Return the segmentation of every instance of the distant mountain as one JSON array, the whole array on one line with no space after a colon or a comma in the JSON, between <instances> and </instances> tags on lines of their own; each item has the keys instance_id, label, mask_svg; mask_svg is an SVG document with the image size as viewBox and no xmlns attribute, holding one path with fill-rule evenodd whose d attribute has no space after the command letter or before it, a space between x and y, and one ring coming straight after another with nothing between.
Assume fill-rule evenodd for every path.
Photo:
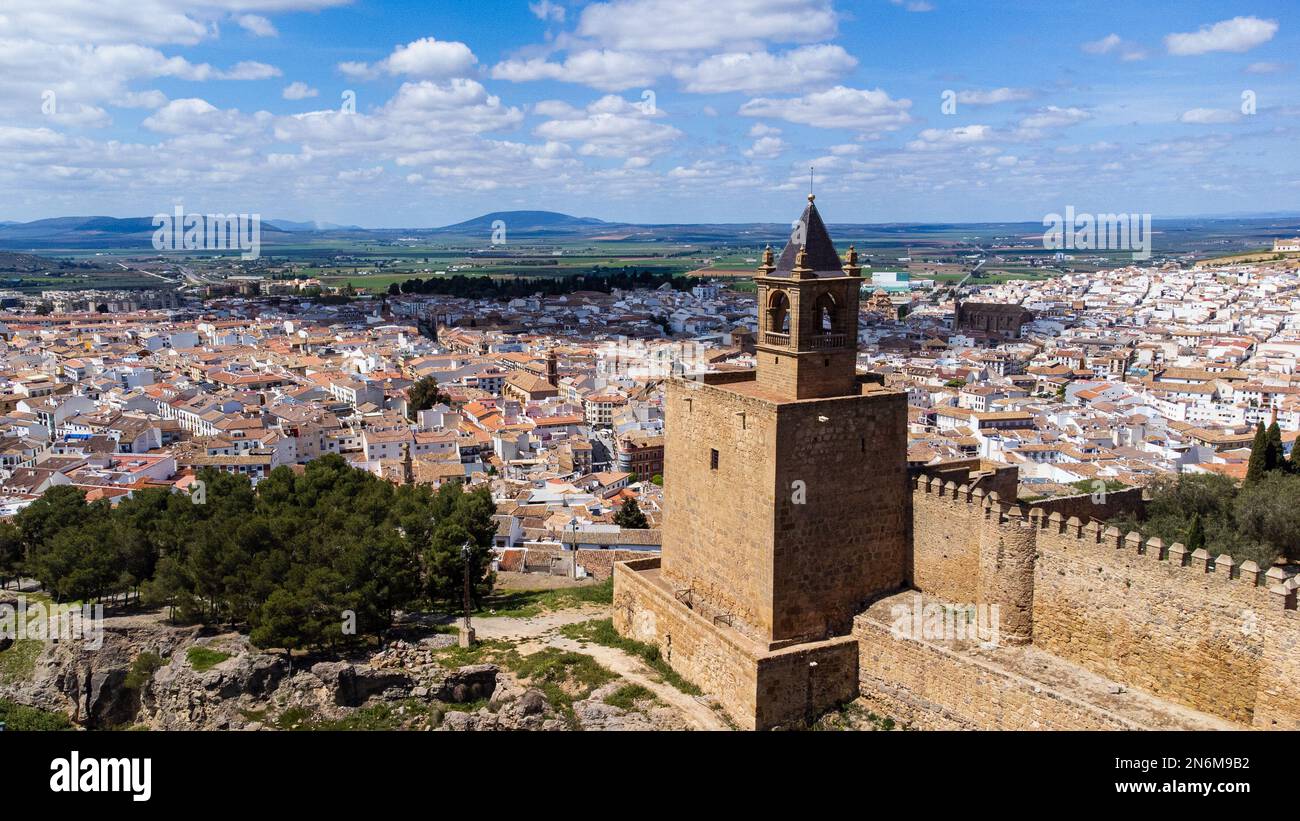
<instances>
[{"instance_id":1,"label":"distant mountain","mask_svg":"<svg viewBox=\"0 0 1300 821\"><path fill-rule=\"evenodd\" d=\"M79 216L46 219L23 223L16 223L0 226L0 248L21 249L52 248L151 248L154 230L153 217L116 218L100 216ZM262 242L267 244L284 239L288 232L266 221L262 222Z\"/></svg>"},{"instance_id":2,"label":"distant mountain","mask_svg":"<svg viewBox=\"0 0 1300 821\"><path fill-rule=\"evenodd\" d=\"M360 226L352 225L342 225L334 223L316 221L298 222L286 220L266 220L263 224L272 226L288 232L300 232L345 231L357 231L364 230Z\"/></svg>"},{"instance_id":3,"label":"distant mountain","mask_svg":"<svg viewBox=\"0 0 1300 821\"><path fill-rule=\"evenodd\" d=\"M615 225L598 219L576 217L562 213L546 211L503 211L489 213L470 220L438 228L432 229L431 233L457 235L490 235L495 229L495 223L503 223L508 236L548 235L578 233L586 233L599 228Z\"/></svg>"}]
</instances>

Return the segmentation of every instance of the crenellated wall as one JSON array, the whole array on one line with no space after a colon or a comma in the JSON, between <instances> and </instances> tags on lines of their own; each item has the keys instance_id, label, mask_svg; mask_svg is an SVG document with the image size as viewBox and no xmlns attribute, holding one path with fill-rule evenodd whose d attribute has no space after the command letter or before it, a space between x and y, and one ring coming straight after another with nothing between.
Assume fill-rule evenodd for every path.
<instances>
[{"instance_id":1,"label":"crenellated wall","mask_svg":"<svg viewBox=\"0 0 1300 821\"><path fill-rule=\"evenodd\" d=\"M1264 572L1250 561L1238 566L1232 559L1161 542L1063 514L1001 503L997 496L938 477L918 476L913 481L913 508L916 513L913 576L917 589L949 603L1000 604L1003 636L1011 643L1029 641L1037 648L1130 687L1246 726L1300 729L1300 709L1293 694L1300 692L1300 622L1296 609L1297 584L1277 568ZM1076 498L1070 509L1085 512Z\"/></svg>"}]
</instances>

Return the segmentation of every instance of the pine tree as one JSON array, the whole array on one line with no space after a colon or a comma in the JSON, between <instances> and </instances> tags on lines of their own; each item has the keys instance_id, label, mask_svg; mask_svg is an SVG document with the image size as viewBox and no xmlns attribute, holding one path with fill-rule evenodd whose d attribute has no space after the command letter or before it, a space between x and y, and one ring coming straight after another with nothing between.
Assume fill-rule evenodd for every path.
<instances>
[{"instance_id":1,"label":"pine tree","mask_svg":"<svg viewBox=\"0 0 1300 821\"><path fill-rule=\"evenodd\" d=\"M1245 482L1249 484L1256 482L1263 478L1268 469L1267 462L1267 453L1269 448L1268 435L1262 423L1259 421L1252 445Z\"/></svg>"},{"instance_id":2,"label":"pine tree","mask_svg":"<svg viewBox=\"0 0 1300 821\"><path fill-rule=\"evenodd\" d=\"M614 516L614 522L623 528L634 529L648 529L648 521L635 499L628 499Z\"/></svg>"}]
</instances>

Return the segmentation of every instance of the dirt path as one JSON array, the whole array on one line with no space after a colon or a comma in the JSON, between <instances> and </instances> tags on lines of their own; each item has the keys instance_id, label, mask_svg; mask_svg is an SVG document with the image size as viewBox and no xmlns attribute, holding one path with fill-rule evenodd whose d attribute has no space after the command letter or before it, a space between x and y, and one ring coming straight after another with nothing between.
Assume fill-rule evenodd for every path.
<instances>
[{"instance_id":1,"label":"dirt path","mask_svg":"<svg viewBox=\"0 0 1300 821\"><path fill-rule=\"evenodd\" d=\"M582 643L559 635L558 630L563 626L609 616L608 606L590 605L582 607L548 612L530 618L504 617L485 617L473 619L477 638L511 640L521 642L517 647L520 653L527 655L547 647L583 653L592 657L600 664L629 681L647 688L663 702L676 710L692 729L711 730L725 730L730 728L713 709L695 698L662 681L657 681L654 673L643 662L621 650L593 643Z\"/></svg>"},{"instance_id":2,"label":"dirt path","mask_svg":"<svg viewBox=\"0 0 1300 821\"><path fill-rule=\"evenodd\" d=\"M563 650L579 652L592 656L597 662L631 682L648 688L662 701L678 711L691 729L704 730L725 730L730 729L713 709L695 698L662 681L657 681L648 667L638 659L618 649L592 643L583 643L557 635L545 637L546 644Z\"/></svg>"},{"instance_id":3,"label":"dirt path","mask_svg":"<svg viewBox=\"0 0 1300 821\"><path fill-rule=\"evenodd\" d=\"M478 639L530 639L542 636L565 625L609 616L608 606L589 605L581 607L548 612L532 617L526 618L497 616L493 617L476 617L471 621Z\"/></svg>"}]
</instances>

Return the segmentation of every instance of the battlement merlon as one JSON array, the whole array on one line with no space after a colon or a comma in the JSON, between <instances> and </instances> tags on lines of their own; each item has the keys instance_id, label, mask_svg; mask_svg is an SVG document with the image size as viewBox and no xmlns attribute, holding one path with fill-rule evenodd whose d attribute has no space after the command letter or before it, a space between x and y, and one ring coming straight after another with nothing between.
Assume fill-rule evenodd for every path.
<instances>
[{"instance_id":1,"label":"battlement merlon","mask_svg":"<svg viewBox=\"0 0 1300 821\"><path fill-rule=\"evenodd\" d=\"M1046 512L1019 502L1005 503L996 493L986 494L978 487L922 473L915 473L910 479L914 497L942 499L964 515L982 518L995 525L1019 527L1022 520L1035 530L1072 538L1082 546L1120 550L1228 582L1258 589L1262 607L1295 611L1300 600L1300 580L1275 567L1264 572L1254 561L1238 562L1225 553L1215 557L1203 549L1188 551L1182 543L1167 544L1157 537L1149 538L1137 531L1122 533L1119 529L1094 520L1084 521L1078 516L1066 516L1059 512ZM996 508L996 515L987 515L990 507Z\"/></svg>"}]
</instances>

